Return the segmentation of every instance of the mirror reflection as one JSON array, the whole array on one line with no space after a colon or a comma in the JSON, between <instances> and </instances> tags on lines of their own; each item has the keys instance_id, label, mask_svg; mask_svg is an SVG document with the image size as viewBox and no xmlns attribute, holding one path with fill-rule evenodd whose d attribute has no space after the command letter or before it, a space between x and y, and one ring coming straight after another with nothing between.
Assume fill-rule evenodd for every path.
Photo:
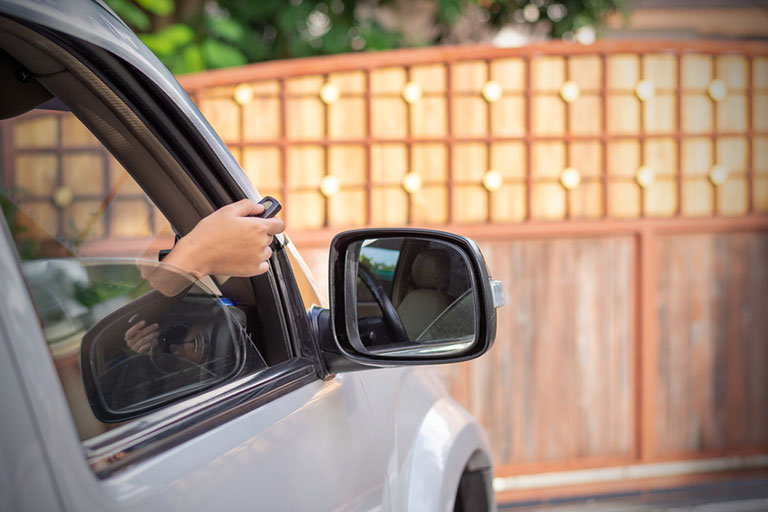
<instances>
[{"instance_id":1,"label":"mirror reflection","mask_svg":"<svg viewBox=\"0 0 768 512\"><path fill-rule=\"evenodd\" d=\"M471 270L466 256L455 246L439 240L410 237L369 239L353 244L357 274L356 297L357 324L362 345L359 349L365 353L425 357L437 353L458 353L470 347L475 340L476 328L475 294L472 285Z\"/></svg>"},{"instance_id":2,"label":"mirror reflection","mask_svg":"<svg viewBox=\"0 0 768 512\"><path fill-rule=\"evenodd\" d=\"M44 330L55 356L70 357L78 353L84 391L95 417L105 423L120 422L234 377L246 367L253 369L266 367L264 360L247 339L245 313L222 295L211 281L213 288L172 267L150 260L106 258L57 259L24 261L23 266Z\"/></svg>"}]
</instances>

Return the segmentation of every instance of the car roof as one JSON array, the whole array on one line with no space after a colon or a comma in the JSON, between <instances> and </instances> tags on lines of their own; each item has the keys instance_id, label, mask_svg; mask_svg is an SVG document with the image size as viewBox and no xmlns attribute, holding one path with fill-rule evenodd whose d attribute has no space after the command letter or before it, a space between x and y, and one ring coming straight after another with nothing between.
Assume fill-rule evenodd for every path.
<instances>
[{"instance_id":1,"label":"car roof","mask_svg":"<svg viewBox=\"0 0 768 512\"><path fill-rule=\"evenodd\" d=\"M27 21L90 43L117 56L139 71L165 93L194 127L208 140L217 156L238 184L247 192L253 191L253 187L241 171L239 165L176 79L160 61L117 15L100 0L0 0L0 13L20 20Z\"/></svg>"}]
</instances>

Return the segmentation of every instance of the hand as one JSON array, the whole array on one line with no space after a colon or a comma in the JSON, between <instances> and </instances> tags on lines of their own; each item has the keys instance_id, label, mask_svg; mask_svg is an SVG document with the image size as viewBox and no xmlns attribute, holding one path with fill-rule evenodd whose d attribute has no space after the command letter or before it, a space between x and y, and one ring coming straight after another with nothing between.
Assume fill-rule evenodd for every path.
<instances>
[{"instance_id":1,"label":"hand","mask_svg":"<svg viewBox=\"0 0 768 512\"><path fill-rule=\"evenodd\" d=\"M177 267L198 278L208 275L220 275L240 277L254 276L267 272L269 268L268 261L272 254L270 246L274 235L282 232L285 226L282 220L276 218L264 219L250 216L264 212L264 207L248 199L244 199L221 208L204 218L186 235L179 240L163 262Z\"/></svg>"},{"instance_id":2,"label":"hand","mask_svg":"<svg viewBox=\"0 0 768 512\"><path fill-rule=\"evenodd\" d=\"M147 326L145 321L141 320L136 324L129 328L125 333L125 340L128 347L135 352L140 354L149 351L157 342L159 334L159 327L156 322Z\"/></svg>"}]
</instances>

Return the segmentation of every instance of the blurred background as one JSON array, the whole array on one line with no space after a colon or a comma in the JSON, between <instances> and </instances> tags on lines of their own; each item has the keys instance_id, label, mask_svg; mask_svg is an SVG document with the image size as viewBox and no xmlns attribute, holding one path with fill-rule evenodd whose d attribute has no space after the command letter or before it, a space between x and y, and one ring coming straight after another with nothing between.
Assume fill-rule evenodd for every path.
<instances>
[{"instance_id":1,"label":"blurred background","mask_svg":"<svg viewBox=\"0 0 768 512\"><path fill-rule=\"evenodd\" d=\"M260 192L279 198L290 236L317 278L319 292L327 293L327 248L334 233L359 226L424 226L469 235L480 244L493 275L504 282L508 303L500 312L496 345L478 361L437 369L453 395L484 424L492 444L499 502L518 507L582 503L584 496L631 496L631 506L696 506L697 500L740 499L742 510L768 509L768 257L768 0L722 0L328 0L106 0L178 77ZM63 172L48 200L24 196L23 172L4 185L16 191L17 203L3 206L12 228L29 239L26 257L35 255L35 225L47 225L63 239L88 231L89 239L70 240L74 246L100 253L172 234L153 212L135 208L135 189L117 186L108 196L114 208L79 200L77 190L67 191L67 168L98 165L108 170L107 190L125 171L65 113L37 112L1 125L4 168Z\"/></svg>"}]
</instances>

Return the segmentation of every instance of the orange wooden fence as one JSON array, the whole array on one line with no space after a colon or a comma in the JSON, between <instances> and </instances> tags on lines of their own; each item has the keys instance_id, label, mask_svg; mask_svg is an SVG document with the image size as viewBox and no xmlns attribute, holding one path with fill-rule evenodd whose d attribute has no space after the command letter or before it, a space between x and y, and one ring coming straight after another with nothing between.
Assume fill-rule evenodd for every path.
<instances>
[{"instance_id":1,"label":"orange wooden fence","mask_svg":"<svg viewBox=\"0 0 768 512\"><path fill-rule=\"evenodd\" d=\"M482 421L490 435L499 476L556 470L768 453L768 94L768 45L764 43L712 42L601 41L591 46L551 43L511 49L474 46L360 54L266 63L181 77L182 82L262 193L281 199L289 232L323 285L327 277L327 249L331 236L344 228L372 225L421 225L463 233L479 241L495 278L505 281L508 305L500 311L497 343L486 358L440 370L453 395ZM16 122L12 148L6 144L3 158L18 169L56 168L55 159L73 158L73 151L50 143L52 150L37 161L23 159L25 146L41 147L40 130L23 124L51 122L37 118ZM101 233L110 241L165 232L149 211L138 225L115 215ZM44 209L54 227L61 207L31 196L28 205ZM132 201L128 187L118 200Z\"/></svg>"}]
</instances>

